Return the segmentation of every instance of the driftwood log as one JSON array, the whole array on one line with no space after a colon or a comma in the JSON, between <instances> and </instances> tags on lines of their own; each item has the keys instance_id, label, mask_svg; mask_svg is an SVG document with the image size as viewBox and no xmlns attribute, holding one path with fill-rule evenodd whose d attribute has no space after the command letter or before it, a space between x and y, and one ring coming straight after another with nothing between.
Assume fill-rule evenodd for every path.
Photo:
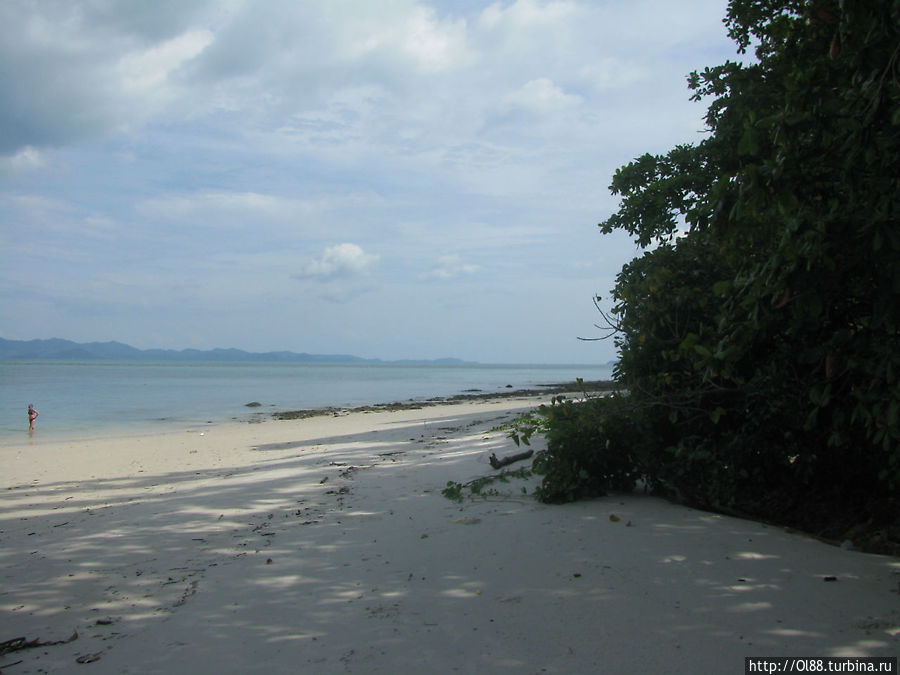
<instances>
[{"instance_id":1,"label":"driftwood log","mask_svg":"<svg viewBox=\"0 0 900 675\"><path fill-rule=\"evenodd\" d=\"M533 454L533 450L528 450L528 451L509 456L499 459L492 453L489 459L491 466L496 470L513 463L519 461L530 458Z\"/></svg>"}]
</instances>

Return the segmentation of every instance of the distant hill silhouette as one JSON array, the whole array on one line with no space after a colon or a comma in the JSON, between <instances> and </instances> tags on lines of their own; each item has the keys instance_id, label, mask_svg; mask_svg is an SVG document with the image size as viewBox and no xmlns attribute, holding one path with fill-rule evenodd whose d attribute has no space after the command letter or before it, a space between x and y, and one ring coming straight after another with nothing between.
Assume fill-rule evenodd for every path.
<instances>
[{"instance_id":1,"label":"distant hill silhouette","mask_svg":"<svg viewBox=\"0 0 900 675\"><path fill-rule=\"evenodd\" d=\"M0 360L81 360L131 361L234 362L332 363L428 363L448 365L470 363L454 358L446 358L430 360L412 360L386 361L379 359L367 359L351 355L337 354L322 355L284 351L257 353L230 348L226 349L198 350L194 349L174 350L153 349L143 350L116 341L82 343L56 338L41 340L19 341L0 338Z\"/></svg>"}]
</instances>

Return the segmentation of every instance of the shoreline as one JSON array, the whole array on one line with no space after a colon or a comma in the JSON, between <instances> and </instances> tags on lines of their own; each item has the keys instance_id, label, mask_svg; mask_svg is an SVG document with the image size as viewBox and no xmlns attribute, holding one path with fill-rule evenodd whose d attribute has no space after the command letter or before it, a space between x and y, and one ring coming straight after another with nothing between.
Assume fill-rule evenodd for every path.
<instances>
[{"instance_id":1,"label":"shoreline","mask_svg":"<svg viewBox=\"0 0 900 675\"><path fill-rule=\"evenodd\" d=\"M186 433L200 433L217 426L231 424L257 424L268 420L283 421L361 412L372 412L426 409L438 405L452 405L476 401L504 400L514 398L538 399L552 395L569 394L576 396L605 394L614 389L616 382L609 380L552 383L526 388L511 388L495 392L473 390L453 395L351 406L338 406L330 405L291 410L279 410L277 405L271 404L264 405L254 401L243 406L247 411L242 415L189 420L166 418L131 421L115 425L108 424L95 429L41 429L40 424L32 435L25 429L17 433L0 437L0 448L26 443L33 446L70 441L83 441L113 438L133 438L150 435ZM269 410L257 410L264 407Z\"/></svg>"},{"instance_id":2,"label":"shoreline","mask_svg":"<svg viewBox=\"0 0 900 675\"><path fill-rule=\"evenodd\" d=\"M468 402L498 400L517 398L538 398L553 395L572 394L589 396L607 394L615 389L616 383L610 380L597 380L599 381L561 383L538 385L539 388L514 389L509 385L509 391L489 392L474 390L446 397L436 397L420 400L413 400L348 407L328 406L295 410L260 413L256 415L265 415L276 420L286 420L305 419L319 416L366 412L417 410L440 405L452 405ZM260 421L251 418L250 422Z\"/></svg>"},{"instance_id":3,"label":"shoreline","mask_svg":"<svg viewBox=\"0 0 900 675\"><path fill-rule=\"evenodd\" d=\"M489 455L506 456L519 450L498 427L553 397L510 397L248 424L235 421L188 433L65 441L0 450L0 642L21 636L45 645L0 655L0 668L11 673L67 672L88 661L94 673L244 672L393 673L428 667L432 672L713 672L742 669L746 655L895 656L900 645L900 613L896 605L900 560L841 549L764 524L691 509L636 492L559 506L534 501L535 476L494 483L493 494L456 503L441 495L445 485L492 474Z\"/></svg>"}]
</instances>

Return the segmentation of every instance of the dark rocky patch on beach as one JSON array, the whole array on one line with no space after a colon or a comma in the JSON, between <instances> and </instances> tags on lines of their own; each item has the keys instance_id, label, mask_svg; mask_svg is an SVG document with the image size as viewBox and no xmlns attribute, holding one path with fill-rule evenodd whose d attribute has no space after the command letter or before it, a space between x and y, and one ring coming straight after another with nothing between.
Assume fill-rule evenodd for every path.
<instances>
[{"instance_id":1,"label":"dark rocky patch on beach","mask_svg":"<svg viewBox=\"0 0 900 675\"><path fill-rule=\"evenodd\" d=\"M441 404L454 404L487 399L501 399L519 397L537 397L549 394L559 394L572 393L593 395L611 392L615 387L615 381L594 381L542 384L533 389L514 389L498 392L463 393L447 397L436 397L425 400L414 400L366 405L349 408L327 407L269 413L274 420L292 420L331 415L340 415L356 412L393 411L423 408Z\"/></svg>"}]
</instances>

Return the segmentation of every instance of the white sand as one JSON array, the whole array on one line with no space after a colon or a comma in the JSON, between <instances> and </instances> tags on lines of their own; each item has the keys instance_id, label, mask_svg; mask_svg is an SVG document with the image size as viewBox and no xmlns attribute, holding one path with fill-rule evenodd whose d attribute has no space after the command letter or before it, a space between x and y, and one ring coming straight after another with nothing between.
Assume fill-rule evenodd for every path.
<instances>
[{"instance_id":1,"label":"white sand","mask_svg":"<svg viewBox=\"0 0 900 675\"><path fill-rule=\"evenodd\" d=\"M440 494L448 480L463 482L491 472L487 457L519 451L495 426L536 405L534 400L502 400L402 411L211 427L205 431L64 442L0 445L0 642L19 637L52 641L79 635L75 641L0 655L2 673L71 672L110 673L593 673L742 673L746 655L896 656L900 639L900 560L844 550L772 527L685 508L637 493L563 506L542 505L521 492L537 481L497 484L507 495L455 504Z\"/></svg>"}]
</instances>

